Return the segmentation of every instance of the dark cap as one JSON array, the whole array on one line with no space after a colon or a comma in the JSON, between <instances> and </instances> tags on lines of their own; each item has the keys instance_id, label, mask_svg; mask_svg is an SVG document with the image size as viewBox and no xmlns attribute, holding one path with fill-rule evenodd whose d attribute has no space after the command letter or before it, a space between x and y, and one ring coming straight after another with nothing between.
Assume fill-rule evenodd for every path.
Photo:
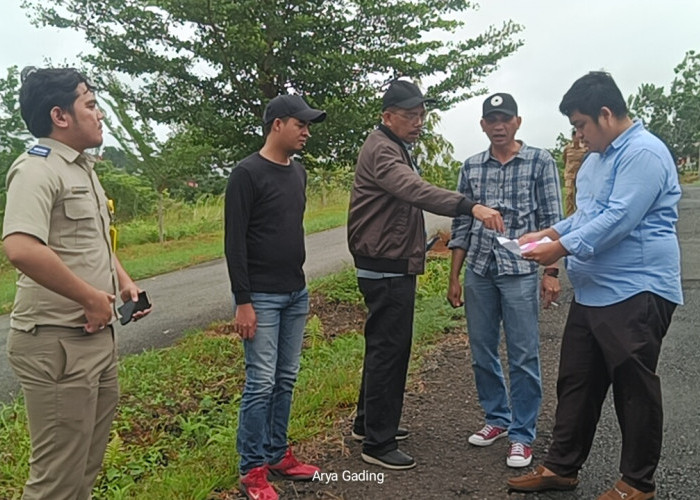
<instances>
[{"instance_id":1,"label":"dark cap","mask_svg":"<svg viewBox=\"0 0 700 500\"><path fill-rule=\"evenodd\" d=\"M383 97L383 101L382 112L390 107L396 107L404 109L410 109L425 103L434 103L435 99L429 98L425 98L419 88L414 84L408 81L402 80L394 80L390 85Z\"/></svg>"},{"instance_id":2,"label":"dark cap","mask_svg":"<svg viewBox=\"0 0 700 500\"><path fill-rule=\"evenodd\" d=\"M263 120L264 124L267 124L278 118L293 117L305 122L311 122L315 123L322 122L326 117L326 112L324 111L311 108L300 95L285 94L276 97L269 101L264 111Z\"/></svg>"},{"instance_id":3,"label":"dark cap","mask_svg":"<svg viewBox=\"0 0 700 500\"><path fill-rule=\"evenodd\" d=\"M510 94L504 93L497 93L488 97L483 104L483 108L482 117L485 117L490 114L498 112L511 116L518 116L518 110L517 105L514 99Z\"/></svg>"}]
</instances>

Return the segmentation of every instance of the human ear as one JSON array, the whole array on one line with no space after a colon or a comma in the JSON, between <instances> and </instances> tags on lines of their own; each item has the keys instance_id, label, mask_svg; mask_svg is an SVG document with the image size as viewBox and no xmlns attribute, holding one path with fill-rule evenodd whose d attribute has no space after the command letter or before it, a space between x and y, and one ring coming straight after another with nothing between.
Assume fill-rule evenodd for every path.
<instances>
[{"instance_id":1,"label":"human ear","mask_svg":"<svg viewBox=\"0 0 700 500\"><path fill-rule=\"evenodd\" d=\"M68 119L69 113L63 109L55 105L50 111L50 115L52 122L55 127L63 129L68 128L69 124L69 120Z\"/></svg>"},{"instance_id":2,"label":"human ear","mask_svg":"<svg viewBox=\"0 0 700 500\"><path fill-rule=\"evenodd\" d=\"M598 119L602 119L607 122L612 118L613 114L611 110L606 106L601 107Z\"/></svg>"},{"instance_id":3,"label":"human ear","mask_svg":"<svg viewBox=\"0 0 700 500\"><path fill-rule=\"evenodd\" d=\"M386 126L390 126L391 124L391 119L392 113L388 111L383 111L381 115L382 119L382 121Z\"/></svg>"}]
</instances>

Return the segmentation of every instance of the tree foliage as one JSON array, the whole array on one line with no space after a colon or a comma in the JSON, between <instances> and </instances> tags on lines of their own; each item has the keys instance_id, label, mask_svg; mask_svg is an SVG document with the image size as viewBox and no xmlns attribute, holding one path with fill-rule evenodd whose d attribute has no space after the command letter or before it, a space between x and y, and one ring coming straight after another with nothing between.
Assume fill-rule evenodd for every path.
<instances>
[{"instance_id":1,"label":"tree foliage","mask_svg":"<svg viewBox=\"0 0 700 500\"><path fill-rule=\"evenodd\" d=\"M126 157L122 159L129 170L134 174L148 181L158 197L159 240L164 242L164 199L169 189L181 187L203 171L207 171L207 166L202 166L212 158L211 147L199 128L182 128L165 141L160 140L154 130L149 119L141 114L128 99L129 89L109 73L98 77L102 85L108 92L100 98L110 109L116 121L105 115L104 122L121 147Z\"/></svg>"},{"instance_id":2,"label":"tree foliage","mask_svg":"<svg viewBox=\"0 0 700 500\"><path fill-rule=\"evenodd\" d=\"M413 154L422 172L422 176L430 183L449 189L456 189L461 162L454 158L454 146L436 131L440 121L440 116L436 113L429 113L425 124L423 136L414 149Z\"/></svg>"},{"instance_id":3,"label":"tree foliage","mask_svg":"<svg viewBox=\"0 0 700 500\"><path fill-rule=\"evenodd\" d=\"M236 160L261 147L260 121L264 105L271 97L288 92L302 93L311 105L327 110L329 118L314 130L315 139L308 144L308 152L321 163L352 164L363 137L376 123L380 106L381 85L393 77L405 76L432 83L427 92L439 99L438 108L443 110L480 92L479 82L496 68L499 61L520 47L521 41L514 38L522 27L509 21L471 38L462 35L464 13L476 6L466 0L390 0L384 3L373 0L105 0L26 0L24 6L32 10L36 23L81 31L96 50L84 60L104 72L115 73L132 80L124 99L133 104L139 115L158 122L189 129L200 129L210 143Z\"/></svg>"},{"instance_id":4,"label":"tree foliage","mask_svg":"<svg viewBox=\"0 0 700 500\"><path fill-rule=\"evenodd\" d=\"M693 51L688 51L683 60L674 70L675 77L667 93L664 88L645 83L640 86L637 92L628 99L629 106L632 113L643 121L650 130L664 140L676 157L688 157L698 162L698 148L700 144L700 54Z\"/></svg>"},{"instance_id":5,"label":"tree foliage","mask_svg":"<svg viewBox=\"0 0 700 500\"><path fill-rule=\"evenodd\" d=\"M0 79L0 173L3 179L12 162L27 148L32 138L28 132L20 113L19 104L19 71L15 65L7 69L7 77Z\"/></svg>"},{"instance_id":6,"label":"tree foliage","mask_svg":"<svg viewBox=\"0 0 700 500\"><path fill-rule=\"evenodd\" d=\"M26 128L19 109L19 71L15 65L7 69L7 77L0 79L0 227L4 213L6 194L4 179L10 166L19 155L26 150L32 139Z\"/></svg>"},{"instance_id":7,"label":"tree foliage","mask_svg":"<svg viewBox=\"0 0 700 500\"><path fill-rule=\"evenodd\" d=\"M116 220L120 222L131 219L140 215L153 213L158 196L156 192L147 180L141 176L129 174L125 169L116 166L109 160L104 160L104 156L102 161L97 163L95 169L99 176L100 182L108 196L115 201L115 212Z\"/></svg>"}]
</instances>

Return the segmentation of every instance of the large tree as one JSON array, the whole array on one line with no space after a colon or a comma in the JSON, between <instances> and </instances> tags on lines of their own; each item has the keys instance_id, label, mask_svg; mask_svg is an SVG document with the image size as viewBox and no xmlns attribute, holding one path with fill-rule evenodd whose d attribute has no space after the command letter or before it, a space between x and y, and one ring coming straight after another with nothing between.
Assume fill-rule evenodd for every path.
<instances>
[{"instance_id":1,"label":"large tree","mask_svg":"<svg viewBox=\"0 0 700 500\"><path fill-rule=\"evenodd\" d=\"M315 139L309 142L308 153L319 162L352 162L363 137L377 121L382 82L402 75L428 83L428 93L439 98L438 108L443 110L480 92L479 82L496 68L499 61L517 49L521 42L513 37L522 27L509 21L498 27L488 27L480 34L470 38L463 34L465 12L475 7L465 0L283 0L27 0L25 4L37 23L81 31L96 50L84 58L100 71L117 72L133 81L128 99L140 114L161 123L201 128L208 140L237 159L261 146L260 121L265 101L281 93L294 92L304 95L311 105L328 110L329 119L314 130Z\"/></svg>"},{"instance_id":2,"label":"large tree","mask_svg":"<svg viewBox=\"0 0 700 500\"><path fill-rule=\"evenodd\" d=\"M697 166L700 143L700 54L693 51L688 51L683 60L674 70L675 76L668 92L663 88L650 84L642 84L636 94L632 95L628 100L631 112L637 117L641 119L650 130L664 140L675 155L680 158L685 157L690 158Z\"/></svg>"}]
</instances>

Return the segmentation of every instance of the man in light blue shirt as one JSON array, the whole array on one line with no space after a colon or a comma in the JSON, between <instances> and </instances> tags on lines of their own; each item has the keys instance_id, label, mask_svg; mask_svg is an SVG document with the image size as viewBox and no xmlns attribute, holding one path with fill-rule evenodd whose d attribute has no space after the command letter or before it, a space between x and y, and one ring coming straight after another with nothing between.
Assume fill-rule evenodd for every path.
<instances>
[{"instance_id":1,"label":"man in light blue shirt","mask_svg":"<svg viewBox=\"0 0 700 500\"><path fill-rule=\"evenodd\" d=\"M522 236L519 243L533 242L547 236L554 242L541 244L524 256L547 266L566 255L566 268L575 293L564 332L557 389L558 404L551 446L543 465L527 475L508 480L510 488L520 491L565 490L575 488L578 483L577 474L589 454L608 387L613 385L614 401L622 435L620 470L622 479L598 499L652 499L655 493L654 475L660 456L663 428L663 417L660 381L656 371L662 340L668 329L674 309L683 302L680 272L680 254L676 229L681 192L673 159L666 146L639 123L628 116L624 98L610 75L602 72L591 72L575 82L560 104L560 111L568 117L578 136L591 152L581 167L577 179L576 213L546 230Z\"/></svg>"}]
</instances>

